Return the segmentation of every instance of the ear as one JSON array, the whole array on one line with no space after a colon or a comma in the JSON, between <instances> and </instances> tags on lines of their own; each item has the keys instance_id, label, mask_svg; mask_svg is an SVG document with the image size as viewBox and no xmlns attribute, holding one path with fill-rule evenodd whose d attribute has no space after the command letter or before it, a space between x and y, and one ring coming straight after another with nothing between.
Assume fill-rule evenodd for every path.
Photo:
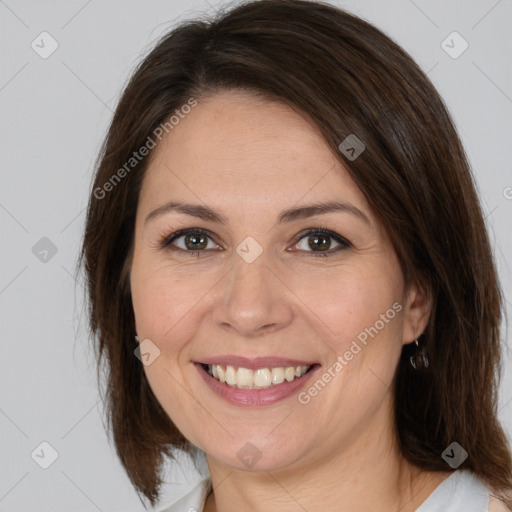
<instances>
[{"instance_id":1,"label":"ear","mask_svg":"<svg viewBox=\"0 0 512 512\"><path fill-rule=\"evenodd\" d=\"M425 282L420 282L416 281L411 283L406 289L403 303L404 307L404 316L402 338L403 344L407 344L413 342L423 333L427 326L431 312L431 299L429 290Z\"/></svg>"}]
</instances>

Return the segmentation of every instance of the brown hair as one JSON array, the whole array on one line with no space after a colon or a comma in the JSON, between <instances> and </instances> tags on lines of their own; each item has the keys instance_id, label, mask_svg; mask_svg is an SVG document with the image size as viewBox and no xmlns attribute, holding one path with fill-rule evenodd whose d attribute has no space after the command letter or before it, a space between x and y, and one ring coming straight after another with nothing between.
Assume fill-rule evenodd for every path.
<instances>
[{"instance_id":1,"label":"brown hair","mask_svg":"<svg viewBox=\"0 0 512 512\"><path fill-rule=\"evenodd\" d=\"M103 361L106 371L106 399L109 427L112 431L117 453L137 492L155 504L159 496L164 455L172 458L177 448L191 453L194 449L173 424L152 393L139 360L134 356L135 332L129 274L139 189L151 156L142 160L117 183L111 180L161 123L192 97L201 98L221 90L243 89L283 102L308 116L361 190L394 243L406 281L424 282L430 296L433 311L423 338L431 366L418 372L409 364L410 346L404 346L395 381L395 422L401 450L405 459L426 470L452 470L440 455L455 440L470 454L461 467L472 471L503 497L512 486L512 463L508 441L497 418L497 393L501 368L500 327L502 299L485 224L468 161L444 102L427 77L404 50L372 25L340 9L321 2L270 0L248 2L217 14L213 19L186 21L164 36L138 66L122 94L100 154L88 209L81 257L86 273L91 333L97 338L98 370ZM367 146L363 154L353 161L346 160L337 147L349 134L354 134ZM108 194L97 192L111 179Z\"/></svg>"}]
</instances>

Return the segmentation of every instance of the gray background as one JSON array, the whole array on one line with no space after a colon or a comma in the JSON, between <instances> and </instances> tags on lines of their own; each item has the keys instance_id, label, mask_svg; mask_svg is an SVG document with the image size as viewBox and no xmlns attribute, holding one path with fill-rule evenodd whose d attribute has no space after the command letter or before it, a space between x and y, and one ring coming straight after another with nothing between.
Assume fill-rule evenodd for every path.
<instances>
[{"instance_id":1,"label":"gray background","mask_svg":"<svg viewBox=\"0 0 512 512\"><path fill-rule=\"evenodd\" d=\"M84 223L86 202L95 158L121 90L135 64L157 38L178 21L200 13L213 13L217 4L214 0L174 1L34 1L0 0L0 40L2 51L0 71L1 139L0 224L2 243L0 274L0 315L2 339L0 421L0 511L139 511L143 508L108 443L104 428L95 377L94 362L85 331L82 284L73 278ZM450 1L402 0L385 1L332 1L374 23L404 47L427 73L443 97L455 120L478 181L510 315L512 279L508 255L512 252L510 221L512 213L512 93L510 20L512 15L511 0ZM512 361L507 348L500 400L500 416L508 432L512 433ZM178 496L191 487L198 476L190 466L174 470L167 498ZM455 30L470 44L458 58L452 58L440 44ZM51 41L40 42L39 34L45 30L58 42L58 49L45 60L31 48L33 40L48 51ZM34 462L50 461L50 452L38 446L45 440L58 452L58 459L46 470ZM464 41L453 37L444 44L452 54L460 52Z\"/></svg>"}]
</instances>

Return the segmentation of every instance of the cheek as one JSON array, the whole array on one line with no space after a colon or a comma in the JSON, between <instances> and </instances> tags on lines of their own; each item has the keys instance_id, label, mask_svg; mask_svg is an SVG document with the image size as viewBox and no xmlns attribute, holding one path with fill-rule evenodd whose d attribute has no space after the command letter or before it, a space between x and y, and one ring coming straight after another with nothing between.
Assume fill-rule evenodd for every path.
<instances>
[{"instance_id":1,"label":"cheek","mask_svg":"<svg viewBox=\"0 0 512 512\"><path fill-rule=\"evenodd\" d=\"M131 278L132 299L137 329L140 335L154 340L161 348L174 349L179 345L179 339L187 339L187 335L193 335L190 329L194 316L200 308L201 299L205 296L205 293L213 287L215 280L202 273L200 277L196 273L179 271L179 269L162 266L151 269L149 265L143 270L142 264L139 269L134 269Z\"/></svg>"},{"instance_id":2,"label":"cheek","mask_svg":"<svg viewBox=\"0 0 512 512\"><path fill-rule=\"evenodd\" d=\"M190 425L190 418L204 414L196 401L189 398L194 394L186 378L187 369L180 363L187 358L187 351L198 325L197 314L200 299L204 294L203 279L199 287L192 276L183 276L168 267L161 267L139 265L133 268L131 279L132 300L139 338L150 339L160 350L159 356L149 365L143 367L149 384L157 400L179 430L184 433L189 441L200 446L201 438Z\"/></svg>"},{"instance_id":3,"label":"cheek","mask_svg":"<svg viewBox=\"0 0 512 512\"><path fill-rule=\"evenodd\" d=\"M190 359L188 350L200 324L199 316L205 304L205 293L214 287L216 280L203 273L198 279L198 273L174 266L160 265L148 262L145 266L141 260L138 265L132 267L131 282L132 299L137 331L141 340L147 338L154 342L160 351L159 355L151 365L143 366L146 376L153 393L168 415L182 432L187 432L187 438L195 444L199 443L188 425L191 414L201 414L196 401L190 399L194 392L190 387L186 378L187 372L197 371L188 365Z\"/></svg>"},{"instance_id":4,"label":"cheek","mask_svg":"<svg viewBox=\"0 0 512 512\"><path fill-rule=\"evenodd\" d=\"M403 314L400 274L386 273L375 267L356 268L347 266L325 279L316 279L314 287L300 289L297 293L308 307L301 310L307 313L316 331L321 331L322 341L327 349L324 367L318 378L324 382L314 381L300 397L301 403L310 408L311 418L321 419L335 429L342 425L347 437L352 428L356 430L380 408L389 392L402 346L401 337ZM348 419L346 411L351 411Z\"/></svg>"},{"instance_id":5,"label":"cheek","mask_svg":"<svg viewBox=\"0 0 512 512\"><path fill-rule=\"evenodd\" d=\"M395 265L387 265L384 269L379 262L364 264L348 264L310 274L306 272L296 273L287 283L296 296L303 312L309 316L312 322L320 328L333 347L338 347L340 351L353 339L377 323L377 330L395 334L400 332L400 322L397 307L393 308L393 304L402 300L403 293L400 268Z\"/></svg>"},{"instance_id":6,"label":"cheek","mask_svg":"<svg viewBox=\"0 0 512 512\"><path fill-rule=\"evenodd\" d=\"M325 410L337 410L340 402L355 410L373 411L381 403L392 381L402 346L401 337L403 316L401 271L397 265L384 268L379 264L367 265L346 265L311 281L297 279L293 285L306 307L301 309L309 318L316 331L320 333L326 350L324 379L333 383L328 385L330 390L313 407L321 407ZM316 410L316 417L322 414L322 410ZM334 413L332 418L338 418L338 414Z\"/></svg>"}]
</instances>

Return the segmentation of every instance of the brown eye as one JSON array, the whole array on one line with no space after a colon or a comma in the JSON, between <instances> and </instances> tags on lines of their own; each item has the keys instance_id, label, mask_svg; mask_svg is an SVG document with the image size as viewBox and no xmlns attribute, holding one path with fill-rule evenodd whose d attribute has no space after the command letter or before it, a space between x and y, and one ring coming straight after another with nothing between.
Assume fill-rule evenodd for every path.
<instances>
[{"instance_id":1,"label":"brown eye","mask_svg":"<svg viewBox=\"0 0 512 512\"><path fill-rule=\"evenodd\" d=\"M213 242L211 234L205 230L195 229L190 229L177 232L165 238L161 244L162 248L167 248L176 251L181 251L185 253L189 253L198 255L201 253L205 253L212 249L218 248L217 244ZM207 247L210 242L215 246L213 247Z\"/></svg>"},{"instance_id":2,"label":"brown eye","mask_svg":"<svg viewBox=\"0 0 512 512\"><path fill-rule=\"evenodd\" d=\"M313 251L317 251L328 250L331 245L330 237L323 235L310 235L308 238L308 243L309 247L311 247Z\"/></svg>"},{"instance_id":3,"label":"brown eye","mask_svg":"<svg viewBox=\"0 0 512 512\"><path fill-rule=\"evenodd\" d=\"M184 243L187 248L191 250L205 249L208 243L208 238L204 235L193 234L184 235Z\"/></svg>"},{"instance_id":4,"label":"brown eye","mask_svg":"<svg viewBox=\"0 0 512 512\"><path fill-rule=\"evenodd\" d=\"M295 245L296 248L306 253L310 253L314 256L329 256L351 246L350 242L339 235L326 229L318 228L310 230L301 236L299 240ZM338 244L331 250L333 240L335 244Z\"/></svg>"}]
</instances>

